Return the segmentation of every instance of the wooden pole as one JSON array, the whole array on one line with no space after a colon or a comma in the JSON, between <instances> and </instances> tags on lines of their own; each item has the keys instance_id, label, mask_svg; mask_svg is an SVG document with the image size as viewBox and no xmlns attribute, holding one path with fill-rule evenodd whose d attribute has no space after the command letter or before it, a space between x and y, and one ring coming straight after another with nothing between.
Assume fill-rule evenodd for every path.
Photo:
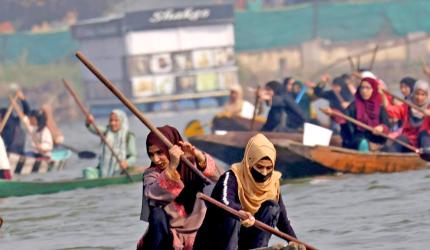
<instances>
[{"instance_id":1,"label":"wooden pole","mask_svg":"<svg viewBox=\"0 0 430 250\"><path fill-rule=\"evenodd\" d=\"M0 132L1 134L6 125L8 120L9 119L11 114L12 114L13 108L12 104L10 102L7 110L4 116L0 125ZM16 97L17 96L13 97L16 101Z\"/></svg>"},{"instance_id":2,"label":"wooden pole","mask_svg":"<svg viewBox=\"0 0 430 250\"><path fill-rule=\"evenodd\" d=\"M119 156L115 151L111 144L108 142L106 138L95 123L94 121L91 121L91 124L102 141L109 149L119 165L122 161ZM66 88L69 92L75 101L78 105L82 112L85 116L87 118L91 115L87 108L84 105L80 100L76 93L64 78L63 82ZM131 182L133 182L133 180L127 170L128 169L121 168Z\"/></svg>"},{"instance_id":3,"label":"wooden pole","mask_svg":"<svg viewBox=\"0 0 430 250\"><path fill-rule=\"evenodd\" d=\"M254 109L253 116L251 122L251 131L254 131L255 121L256 117L259 107L260 102L259 99L259 92L261 88L259 85L256 91L256 93L254 105Z\"/></svg>"},{"instance_id":4,"label":"wooden pole","mask_svg":"<svg viewBox=\"0 0 430 250\"><path fill-rule=\"evenodd\" d=\"M254 226L260 229L268 232L288 241L293 241L303 245L309 250L316 250L316 248L291 236L276 229L260 221L256 220L255 221ZM239 218L240 219L246 219L238 211L204 194L200 192L198 194L197 192L197 197L210 203L222 209Z\"/></svg>"},{"instance_id":5,"label":"wooden pole","mask_svg":"<svg viewBox=\"0 0 430 250\"><path fill-rule=\"evenodd\" d=\"M354 63L354 62L351 56L348 56L347 58L349 62L351 70L351 72L354 72L356 69Z\"/></svg>"},{"instance_id":6,"label":"wooden pole","mask_svg":"<svg viewBox=\"0 0 430 250\"><path fill-rule=\"evenodd\" d=\"M391 96L395 99L403 103L404 103L410 107L418 111L424 115L426 116L430 116L425 112L425 110L415 104L410 101L406 100L405 99L393 94L390 91L383 89L383 92Z\"/></svg>"},{"instance_id":7,"label":"wooden pole","mask_svg":"<svg viewBox=\"0 0 430 250\"><path fill-rule=\"evenodd\" d=\"M76 52L76 56L97 78L119 99L120 99L123 104L152 132L156 134L157 136L169 149L173 147L173 145L149 120L145 118L142 112L140 112L138 108L107 78L80 52ZM213 182L203 175L202 171L198 170L183 154L180 159L196 174L204 181L209 184Z\"/></svg>"},{"instance_id":8,"label":"wooden pole","mask_svg":"<svg viewBox=\"0 0 430 250\"><path fill-rule=\"evenodd\" d=\"M369 131L374 132L374 128L371 127L355 119L333 109L330 113L327 109L320 108L321 111L328 115L334 114L333 115L343 118L358 126ZM376 134L385 138L393 141L407 148L416 153L420 153L419 149L409 144L394 138L389 137L389 136L383 133L378 133Z\"/></svg>"}]
</instances>

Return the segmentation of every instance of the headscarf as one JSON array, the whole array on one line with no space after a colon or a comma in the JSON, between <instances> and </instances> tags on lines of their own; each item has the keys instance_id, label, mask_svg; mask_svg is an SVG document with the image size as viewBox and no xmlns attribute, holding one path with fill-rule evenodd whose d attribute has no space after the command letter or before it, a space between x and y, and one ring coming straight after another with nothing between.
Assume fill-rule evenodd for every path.
<instances>
[{"instance_id":1,"label":"headscarf","mask_svg":"<svg viewBox=\"0 0 430 250\"><path fill-rule=\"evenodd\" d=\"M364 81L368 82L371 86L373 91L371 97L367 100L363 99L360 93L360 89L357 90L355 97L356 115L356 119L372 127L376 126L380 124L379 118L382 101L380 94L378 91L378 86L379 84L377 80L372 78L363 78L360 83L359 89L361 87ZM362 130L361 128L358 129Z\"/></svg>"},{"instance_id":2,"label":"headscarf","mask_svg":"<svg viewBox=\"0 0 430 250\"><path fill-rule=\"evenodd\" d=\"M177 168L179 174L181 179L185 186L184 188L175 200L178 203L184 205L186 211L189 215L191 213L195 202L197 192L203 190L204 184L201 178L199 177L181 160ZM154 132L150 132L147 137L146 142L146 149L149 156L149 147L153 145L157 146L161 151L161 152L167 156L170 162L169 149L158 137ZM181 136L176 128L167 125L158 128L161 133L174 145L178 145L179 141L183 141ZM157 166L156 167L152 161L150 168L155 168L155 170L159 172L163 171L162 169ZM194 159L190 159L192 163Z\"/></svg>"},{"instance_id":3,"label":"headscarf","mask_svg":"<svg viewBox=\"0 0 430 250\"><path fill-rule=\"evenodd\" d=\"M127 136L129 129L128 117L125 112L119 109L115 109L111 112L117 116L121 124L120 130L116 132L113 132L110 126L107 127L107 131L105 135L107 142L112 146L114 150L118 155L121 160L125 160L127 155ZM100 171L102 177L106 176L110 176L114 175L115 171L120 170L119 164L116 159L111 152L109 148L105 145L103 145L102 152L100 159Z\"/></svg>"},{"instance_id":4,"label":"headscarf","mask_svg":"<svg viewBox=\"0 0 430 250\"><path fill-rule=\"evenodd\" d=\"M223 111L226 112L232 113L234 115L239 115L242 110L243 102L244 102L243 97L243 92L242 88L239 84L235 84L230 87L230 91L234 91L238 93L238 96L236 101L229 100L224 106Z\"/></svg>"},{"instance_id":5,"label":"headscarf","mask_svg":"<svg viewBox=\"0 0 430 250\"><path fill-rule=\"evenodd\" d=\"M411 77L405 77L401 79L400 83L406 85L409 89L411 94L410 95L405 97L405 99L409 99L414 90L414 87L417 80Z\"/></svg>"},{"instance_id":6,"label":"headscarf","mask_svg":"<svg viewBox=\"0 0 430 250\"><path fill-rule=\"evenodd\" d=\"M430 103L429 85L426 81L422 80L418 80L415 84L413 91L411 95L414 96L415 92L419 90L425 91L428 95L426 100L423 105L419 105L415 103L413 104L415 104L421 108L426 109ZM419 127L421 124L423 120L424 114L412 108L410 108L410 117L409 121L413 127Z\"/></svg>"},{"instance_id":7,"label":"headscarf","mask_svg":"<svg viewBox=\"0 0 430 250\"><path fill-rule=\"evenodd\" d=\"M268 200L273 200L277 201L279 199L280 191L280 183L281 173L277 171L273 170L271 177L264 182L259 183L254 180L251 173L251 168L260 160L267 157L275 164L276 158L276 150L272 143L262 134L258 134L250 138L246 147L243 159L240 163L236 163L232 165L231 169L234 173L238 182L238 194L240 202L244 210L254 214L258 211L262 203Z\"/></svg>"}]
</instances>

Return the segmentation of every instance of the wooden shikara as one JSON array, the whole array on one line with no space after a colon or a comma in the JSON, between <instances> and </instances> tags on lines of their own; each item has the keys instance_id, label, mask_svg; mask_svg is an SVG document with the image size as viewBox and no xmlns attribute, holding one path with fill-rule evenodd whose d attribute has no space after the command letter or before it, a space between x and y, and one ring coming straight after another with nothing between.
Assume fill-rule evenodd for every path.
<instances>
[{"instance_id":1,"label":"wooden shikara","mask_svg":"<svg viewBox=\"0 0 430 250\"><path fill-rule=\"evenodd\" d=\"M385 173L399 172L404 171L421 169L427 167L428 163L420 158L416 153L404 153L364 152L331 146L307 146L297 143L290 143L289 149L306 158L333 170L340 172L358 174L369 174L378 172Z\"/></svg>"},{"instance_id":2,"label":"wooden shikara","mask_svg":"<svg viewBox=\"0 0 430 250\"><path fill-rule=\"evenodd\" d=\"M334 173L335 171L305 157L289 149L290 142L302 142L302 134L298 133L277 133L270 132L266 133L263 133L274 145L277 151L276 169L282 173L284 179L299 178ZM189 138L189 141L198 148L210 154L229 165L236 162L241 162L243 155L245 146L250 138L258 132L229 132L224 135L212 135L198 136ZM340 145L340 137L333 137L331 144L334 145Z\"/></svg>"}]
</instances>

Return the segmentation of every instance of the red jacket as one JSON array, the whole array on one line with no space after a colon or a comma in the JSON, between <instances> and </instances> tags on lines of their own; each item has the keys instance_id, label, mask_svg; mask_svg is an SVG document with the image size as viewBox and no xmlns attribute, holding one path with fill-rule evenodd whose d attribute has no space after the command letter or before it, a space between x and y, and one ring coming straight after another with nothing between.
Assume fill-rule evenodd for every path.
<instances>
[{"instance_id":1,"label":"red jacket","mask_svg":"<svg viewBox=\"0 0 430 250\"><path fill-rule=\"evenodd\" d=\"M388 104L386 108L387 112L390 118L391 117L396 118L403 121L403 124L401 130L402 130L401 135L405 135L408 139L410 144L414 146L418 146L418 142L417 139L419 132L423 131L424 130L428 132L430 132L430 121L428 117L425 117L423 122L422 123L419 127L414 127L410 124L409 117L409 106L405 104L399 105L394 105Z\"/></svg>"}]
</instances>

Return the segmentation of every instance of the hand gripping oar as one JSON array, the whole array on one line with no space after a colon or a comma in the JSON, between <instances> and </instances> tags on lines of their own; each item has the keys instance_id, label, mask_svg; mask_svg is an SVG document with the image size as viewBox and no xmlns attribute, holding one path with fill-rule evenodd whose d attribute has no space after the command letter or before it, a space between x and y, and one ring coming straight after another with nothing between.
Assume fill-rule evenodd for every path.
<instances>
[{"instance_id":1,"label":"hand gripping oar","mask_svg":"<svg viewBox=\"0 0 430 250\"><path fill-rule=\"evenodd\" d=\"M91 124L102 141L109 149L119 165L122 162L119 156L107 140L94 121L91 121ZM78 105L85 117L89 117L91 114L80 100L79 98L75 92L67 82L67 81L63 79L63 82L66 88L69 92L75 101ZM133 182L133 180L127 170L128 169L121 168L122 170L126 175L130 182Z\"/></svg>"},{"instance_id":2,"label":"hand gripping oar","mask_svg":"<svg viewBox=\"0 0 430 250\"><path fill-rule=\"evenodd\" d=\"M425 111L424 109L418 106L410 101L406 100L405 99L391 93L390 91L383 89L383 92L391 96L395 99L403 103L404 103L410 107L418 111L424 115L427 116L429 116Z\"/></svg>"},{"instance_id":3,"label":"hand gripping oar","mask_svg":"<svg viewBox=\"0 0 430 250\"><path fill-rule=\"evenodd\" d=\"M151 132L155 133L160 140L170 149L174 146L150 121L145 118L143 114L117 87L108 79L81 53L77 51L76 56L96 77L126 106ZM204 181L208 184L212 183L211 179L210 181L200 170L198 170L183 154L180 159L197 175Z\"/></svg>"},{"instance_id":4,"label":"hand gripping oar","mask_svg":"<svg viewBox=\"0 0 430 250\"><path fill-rule=\"evenodd\" d=\"M383 133L376 133L376 135L381 136L388 139L393 141L409 149L415 153L419 154L419 155L422 159L426 161L430 161L430 151L427 149L420 149L409 144L399 140L391 137ZM340 112L333 109L330 113L327 109L320 108L321 111L328 115L332 114L339 117L343 118L360 127L369 131L374 132L374 128L363 123Z\"/></svg>"},{"instance_id":5,"label":"hand gripping oar","mask_svg":"<svg viewBox=\"0 0 430 250\"><path fill-rule=\"evenodd\" d=\"M276 229L260 221L256 220L255 221L254 226L260 229L268 232L288 241L293 241L303 245L309 250L316 250L316 248L291 236ZM210 203L220 208L241 219L245 219L242 214L238 211L212 198L200 192L198 194L197 192L197 197Z\"/></svg>"}]
</instances>

